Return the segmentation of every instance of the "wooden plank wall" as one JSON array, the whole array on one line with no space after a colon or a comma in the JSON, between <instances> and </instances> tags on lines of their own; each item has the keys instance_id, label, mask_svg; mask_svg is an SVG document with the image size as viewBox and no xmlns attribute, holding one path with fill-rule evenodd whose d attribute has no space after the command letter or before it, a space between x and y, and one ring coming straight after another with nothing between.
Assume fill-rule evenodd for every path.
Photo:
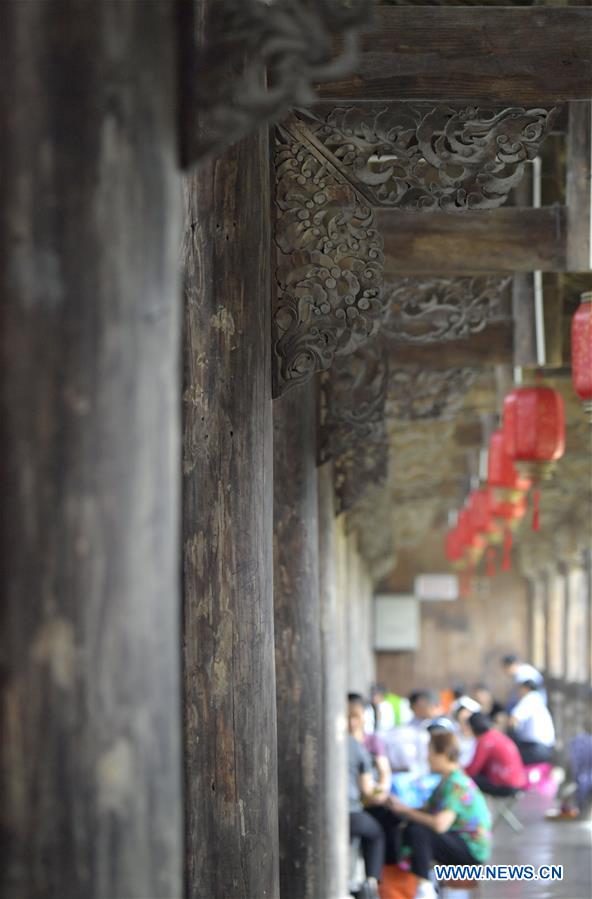
<instances>
[{"instance_id":1,"label":"wooden plank wall","mask_svg":"<svg viewBox=\"0 0 592 899\"><path fill-rule=\"evenodd\" d=\"M511 652L527 655L529 650L528 592L525 580L512 575L500 575L492 581L490 594L449 602L422 602L421 619L421 646L416 653L377 653L377 679L395 692L405 695L415 689L424 688L445 689L457 682L469 685L484 679L503 695L508 691L508 684L498 661L504 653Z\"/></svg>"}]
</instances>

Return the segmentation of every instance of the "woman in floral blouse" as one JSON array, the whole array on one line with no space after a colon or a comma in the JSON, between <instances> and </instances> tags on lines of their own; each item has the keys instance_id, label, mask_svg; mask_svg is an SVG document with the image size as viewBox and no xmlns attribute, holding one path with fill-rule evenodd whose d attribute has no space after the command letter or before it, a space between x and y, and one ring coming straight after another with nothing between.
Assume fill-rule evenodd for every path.
<instances>
[{"instance_id":1,"label":"woman in floral blouse","mask_svg":"<svg viewBox=\"0 0 592 899\"><path fill-rule=\"evenodd\" d=\"M491 840L489 811L484 797L473 781L458 766L459 749L458 742L453 732L432 732L429 748L429 761L432 772L441 774L442 779L422 810L410 808L391 795L385 804L396 817L407 821L403 838L404 845L402 854L409 857L411 869L419 879L418 899L432 899L436 894L428 878L431 865L435 862L442 864L483 864L489 857Z\"/></svg>"}]
</instances>

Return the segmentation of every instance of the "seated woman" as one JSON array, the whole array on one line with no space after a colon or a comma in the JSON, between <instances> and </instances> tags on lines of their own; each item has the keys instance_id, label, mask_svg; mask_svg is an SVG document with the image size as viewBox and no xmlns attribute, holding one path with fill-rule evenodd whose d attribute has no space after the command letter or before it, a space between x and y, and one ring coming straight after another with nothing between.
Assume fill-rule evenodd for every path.
<instances>
[{"instance_id":1,"label":"seated woman","mask_svg":"<svg viewBox=\"0 0 592 899\"><path fill-rule=\"evenodd\" d=\"M370 755L374 771L375 787L375 794L384 799L390 793L391 783L391 769L383 739L376 733L369 733L365 730L363 713L365 706L365 699L359 693L348 693L348 729L355 739L362 743Z\"/></svg>"},{"instance_id":2,"label":"seated woman","mask_svg":"<svg viewBox=\"0 0 592 899\"><path fill-rule=\"evenodd\" d=\"M527 778L523 763L516 745L508 736L493 728L492 723L484 714L477 712L470 716L468 724L477 740L474 757L465 770L483 792L493 795L509 796L515 793L525 785Z\"/></svg>"},{"instance_id":3,"label":"seated woman","mask_svg":"<svg viewBox=\"0 0 592 899\"><path fill-rule=\"evenodd\" d=\"M381 819L388 830L403 820L408 822L403 833L403 849L401 855L409 855L413 873L419 878L419 889L417 895L421 899L435 899L436 893L428 878L431 865L435 862L446 864L481 864L488 860L490 849L490 816L485 799L475 784L458 766L459 748L456 735L440 730L432 732L429 748L429 758L431 770L442 775L442 780L431 796L423 810L409 808L392 795L385 804L390 811L390 821Z\"/></svg>"},{"instance_id":4,"label":"seated woman","mask_svg":"<svg viewBox=\"0 0 592 899\"><path fill-rule=\"evenodd\" d=\"M364 700L356 694L351 694L348 698L348 783L350 838L360 837L366 872L366 894L378 898L377 887L384 862L385 842L384 833L379 823L364 808L364 802L384 798L384 794L380 794L372 774L372 762L370 754L364 745Z\"/></svg>"}]
</instances>

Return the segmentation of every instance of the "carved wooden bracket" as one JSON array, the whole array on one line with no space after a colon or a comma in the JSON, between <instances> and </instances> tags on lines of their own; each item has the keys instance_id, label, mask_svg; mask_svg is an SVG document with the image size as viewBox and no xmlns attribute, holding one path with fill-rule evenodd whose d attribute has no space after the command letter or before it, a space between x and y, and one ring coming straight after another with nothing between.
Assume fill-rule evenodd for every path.
<instances>
[{"instance_id":1,"label":"carved wooden bracket","mask_svg":"<svg viewBox=\"0 0 592 899\"><path fill-rule=\"evenodd\" d=\"M336 356L352 353L378 330L383 316L381 292L383 263L382 240L373 227L373 213L338 169L307 138L307 130L292 119L288 127L277 128L275 138L276 211L275 241L278 250L276 275L277 291L273 319L274 396L328 368Z\"/></svg>"},{"instance_id":2,"label":"carved wooden bracket","mask_svg":"<svg viewBox=\"0 0 592 899\"><path fill-rule=\"evenodd\" d=\"M395 343L423 344L468 338L472 334L480 332L493 320L503 318L504 312L502 300L512 281L510 277L480 276L470 277L390 278L384 289L386 311L381 333Z\"/></svg>"},{"instance_id":3,"label":"carved wooden bracket","mask_svg":"<svg viewBox=\"0 0 592 899\"><path fill-rule=\"evenodd\" d=\"M341 106L322 115L317 111L296 113L275 135L277 293L274 300L273 335L274 396L330 367L335 357L351 353L379 331L399 341L412 343L458 339L482 329L494 314L508 279L478 278L430 279L417 283L405 278L385 287L383 240L375 225L375 211L385 206L458 211L499 206L523 175L525 162L535 157L559 110L514 108L488 113L475 108L399 103L375 109Z\"/></svg>"},{"instance_id":4,"label":"carved wooden bracket","mask_svg":"<svg viewBox=\"0 0 592 899\"><path fill-rule=\"evenodd\" d=\"M311 105L316 98L313 86L321 82L341 78L354 70L357 57L357 30L370 21L371 0L179 0L179 35L181 66L181 144L182 164L188 165L211 154L217 154L264 124L279 122L295 107ZM341 35L341 52L336 58L334 36Z\"/></svg>"},{"instance_id":5,"label":"carved wooden bracket","mask_svg":"<svg viewBox=\"0 0 592 899\"><path fill-rule=\"evenodd\" d=\"M375 205L416 209L481 209L501 206L522 178L526 161L535 158L559 111L559 106L548 109L512 107L495 111L469 106L399 103L367 108L340 106L327 113L320 111L302 113L311 130L369 202Z\"/></svg>"},{"instance_id":6,"label":"carved wooden bracket","mask_svg":"<svg viewBox=\"0 0 592 899\"><path fill-rule=\"evenodd\" d=\"M408 366L404 368L395 368L390 373L386 410L387 418L402 421L409 421L438 418L443 419L450 418L462 404L466 393L474 383L479 373L477 369L464 367L458 368L435 369L418 366Z\"/></svg>"},{"instance_id":7,"label":"carved wooden bracket","mask_svg":"<svg viewBox=\"0 0 592 899\"><path fill-rule=\"evenodd\" d=\"M388 473L388 439L385 420L385 406L388 376L388 359L381 342L374 339L352 355L337 359L331 371L324 374L321 384L321 405L320 462L334 460L334 487L338 512L343 512L352 507L369 486L384 483Z\"/></svg>"}]
</instances>

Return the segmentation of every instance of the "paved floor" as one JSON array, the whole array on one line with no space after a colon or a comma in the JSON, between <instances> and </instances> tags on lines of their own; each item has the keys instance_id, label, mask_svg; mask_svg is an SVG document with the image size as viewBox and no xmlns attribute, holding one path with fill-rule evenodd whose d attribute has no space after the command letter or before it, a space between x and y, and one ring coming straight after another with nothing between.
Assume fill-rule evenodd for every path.
<instances>
[{"instance_id":1,"label":"paved floor","mask_svg":"<svg viewBox=\"0 0 592 899\"><path fill-rule=\"evenodd\" d=\"M544 819L544 811L555 804L535 794L527 794L515 808L518 817L526 827L522 834L515 834L505 822L501 821L495 829L491 864L531 864L536 867L543 865L562 865L564 870L564 880L560 882L524 882L484 883L481 890L481 899L592 899L592 825L590 821L565 822L549 822ZM458 893L455 897L451 891L449 899L457 899Z\"/></svg>"}]
</instances>

